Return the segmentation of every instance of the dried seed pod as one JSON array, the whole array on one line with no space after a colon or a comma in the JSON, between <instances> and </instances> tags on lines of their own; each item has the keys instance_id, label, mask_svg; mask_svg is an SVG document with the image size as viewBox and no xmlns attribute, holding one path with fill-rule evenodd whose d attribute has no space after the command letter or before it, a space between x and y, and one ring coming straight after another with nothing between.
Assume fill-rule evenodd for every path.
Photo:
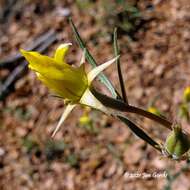
<instances>
[{"instance_id":1,"label":"dried seed pod","mask_svg":"<svg viewBox=\"0 0 190 190\"><path fill-rule=\"evenodd\" d=\"M174 158L175 159L179 159L189 150L190 146L190 139L188 135L184 133L179 125L175 125L172 132L168 135L168 136L165 143L165 148L168 154Z\"/></svg>"}]
</instances>

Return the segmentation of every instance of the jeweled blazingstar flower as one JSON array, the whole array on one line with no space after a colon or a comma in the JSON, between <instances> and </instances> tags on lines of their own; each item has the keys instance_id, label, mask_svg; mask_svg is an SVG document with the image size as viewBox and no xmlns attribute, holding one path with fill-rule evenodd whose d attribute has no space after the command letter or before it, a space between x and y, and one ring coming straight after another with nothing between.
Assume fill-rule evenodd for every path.
<instances>
[{"instance_id":1,"label":"jeweled blazingstar flower","mask_svg":"<svg viewBox=\"0 0 190 190\"><path fill-rule=\"evenodd\" d=\"M61 44L56 50L54 57L49 57L33 51L26 51L22 49L20 50L22 54L26 59L29 63L29 68L36 72L38 79L40 80L58 96L64 99L64 100L67 105L65 110L62 115L60 120L52 136L54 136L62 124L69 114L77 104L82 104L102 111L109 114L107 108L91 93L90 88L92 82L99 73L105 69L110 65L116 61L117 57L93 69L87 74L84 67L85 56L85 52L84 50L80 64L79 68L73 67L65 62L65 56L71 43L67 43L65 44Z\"/></svg>"}]
</instances>

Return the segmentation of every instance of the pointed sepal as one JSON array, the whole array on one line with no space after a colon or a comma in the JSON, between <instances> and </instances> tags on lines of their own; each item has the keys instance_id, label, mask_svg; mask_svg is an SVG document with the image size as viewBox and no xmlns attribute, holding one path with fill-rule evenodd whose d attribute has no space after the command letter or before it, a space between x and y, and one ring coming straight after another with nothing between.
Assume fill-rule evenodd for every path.
<instances>
[{"instance_id":1,"label":"pointed sepal","mask_svg":"<svg viewBox=\"0 0 190 190\"><path fill-rule=\"evenodd\" d=\"M89 84L90 85L93 80L94 80L97 75L98 75L105 69L115 62L119 57L118 55L117 57L116 57L111 60L96 67L89 72L87 76L88 76L88 80Z\"/></svg>"},{"instance_id":2,"label":"pointed sepal","mask_svg":"<svg viewBox=\"0 0 190 190\"><path fill-rule=\"evenodd\" d=\"M85 63L86 49L87 48L84 48L80 62L80 66L84 64Z\"/></svg>"},{"instance_id":3,"label":"pointed sepal","mask_svg":"<svg viewBox=\"0 0 190 190\"><path fill-rule=\"evenodd\" d=\"M57 125L55 130L54 131L52 135L53 138L58 131L63 123L70 113L74 108L76 105L77 104L68 104L61 117Z\"/></svg>"},{"instance_id":4,"label":"pointed sepal","mask_svg":"<svg viewBox=\"0 0 190 190\"><path fill-rule=\"evenodd\" d=\"M92 108L99 110L109 115L112 113L96 98L92 93L89 88L87 88L82 97L80 100L80 104L91 107Z\"/></svg>"}]
</instances>

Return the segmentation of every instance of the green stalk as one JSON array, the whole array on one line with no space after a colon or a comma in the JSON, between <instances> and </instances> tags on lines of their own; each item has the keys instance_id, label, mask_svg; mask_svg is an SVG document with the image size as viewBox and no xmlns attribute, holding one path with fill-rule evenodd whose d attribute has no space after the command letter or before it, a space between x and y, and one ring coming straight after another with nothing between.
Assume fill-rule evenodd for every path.
<instances>
[{"instance_id":1,"label":"green stalk","mask_svg":"<svg viewBox=\"0 0 190 190\"><path fill-rule=\"evenodd\" d=\"M121 70L120 59L119 57L116 61L118 74L119 77L119 81L121 89L123 99L124 103L125 101L128 105L128 101L126 93L125 88L124 82ZM117 28L115 28L114 31L114 51L116 58L120 53L117 41Z\"/></svg>"},{"instance_id":2,"label":"green stalk","mask_svg":"<svg viewBox=\"0 0 190 190\"><path fill-rule=\"evenodd\" d=\"M119 120L123 122L131 129L133 133L143 140L156 149L161 152L162 152L162 150L159 144L146 133L139 127L131 121L125 116L121 115L116 115L116 116Z\"/></svg>"},{"instance_id":3,"label":"green stalk","mask_svg":"<svg viewBox=\"0 0 190 190\"><path fill-rule=\"evenodd\" d=\"M124 112L134 113L145 117L157 122L161 124L167 128L171 130L172 130L172 123L164 118L162 117L160 117L147 111L134 106L129 105L124 102L120 100L117 100L113 98L107 96L97 91L93 88L92 87L91 91L98 100L105 106L119 111Z\"/></svg>"}]
</instances>

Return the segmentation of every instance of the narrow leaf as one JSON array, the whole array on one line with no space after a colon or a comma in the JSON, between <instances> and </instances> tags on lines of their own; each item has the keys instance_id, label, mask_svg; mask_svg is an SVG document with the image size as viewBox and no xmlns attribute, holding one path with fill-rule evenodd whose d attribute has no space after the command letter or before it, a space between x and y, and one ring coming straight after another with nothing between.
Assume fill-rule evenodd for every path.
<instances>
[{"instance_id":1,"label":"narrow leaf","mask_svg":"<svg viewBox=\"0 0 190 190\"><path fill-rule=\"evenodd\" d=\"M140 128L126 117L122 115L117 115L118 120L119 119L123 122L131 129L133 133L146 142L150 145L154 147L156 149L161 152L161 149L159 144L155 141L146 133Z\"/></svg>"},{"instance_id":2,"label":"narrow leaf","mask_svg":"<svg viewBox=\"0 0 190 190\"><path fill-rule=\"evenodd\" d=\"M105 106L119 111L124 112L134 113L150 119L157 122L161 124L165 127L171 130L172 130L172 122L171 122L164 118L151 113L147 111L137 107L130 105L129 105L122 101L117 99L117 100L113 98L103 94L97 91L93 88L91 88L91 91L98 100Z\"/></svg>"},{"instance_id":3,"label":"narrow leaf","mask_svg":"<svg viewBox=\"0 0 190 190\"><path fill-rule=\"evenodd\" d=\"M120 61L119 57L116 61L117 65L117 68L119 79L121 90L124 103L125 101L128 105L128 101L126 93L125 88L124 82L121 70ZM119 49L117 41L117 28L115 28L114 31L114 50L115 56L118 56L120 52L119 53Z\"/></svg>"},{"instance_id":4,"label":"narrow leaf","mask_svg":"<svg viewBox=\"0 0 190 190\"><path fill-rule=\"evenodd\" d=\"M71 18L70 19L70 23L72 28L77 41L79 45L82 50L86 49L86 53L85 55L88 62L94 67L98 66L97 65L96 61L94 59L86 47L77 30L77 29L74 24ZM111 93L114 98L117 98L118 96L118 94L114 88L112 84L108 79L102 72L99 76L100 81L106 86Z\"/></svg>"}]
</instances>

